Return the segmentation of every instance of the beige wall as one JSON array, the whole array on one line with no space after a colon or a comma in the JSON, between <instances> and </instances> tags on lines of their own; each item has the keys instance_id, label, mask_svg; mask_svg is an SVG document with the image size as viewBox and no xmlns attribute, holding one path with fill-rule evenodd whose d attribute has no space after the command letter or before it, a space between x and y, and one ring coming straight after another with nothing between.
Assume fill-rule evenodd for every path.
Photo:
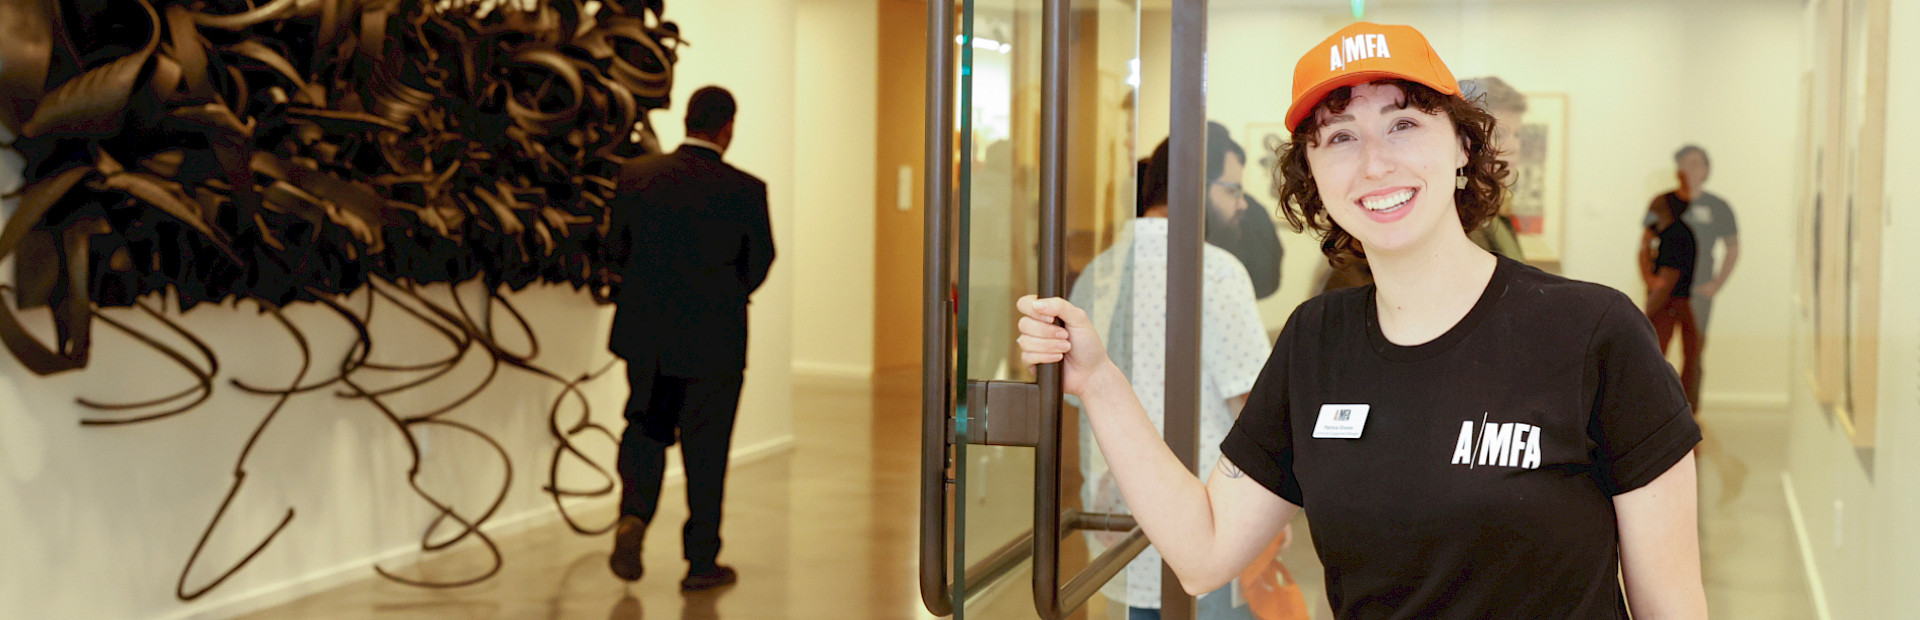
<instances>
[{"instance_id":1,"label":"beige wall","mask_svg":"<svg viewBox=\"0 0 1920 620\"><path fill-rule=\"evenodd\" d=\"M917 376L921 366L921 309L924 292L923 269L926 173L925 168L926 0L878 0L875 123L875 195L882 202L874 207L875 233L871 250L875 258L874 297L877 310L873 317L873 363L876 374L902 378Z\"/></svg>"},{"instance_id":2,"label":"beige wall","mask_svg":"<svg viewBox=\"0 0 1920 620\"><path fill-rule=\"evenodd\" d=\"M223 616L354 579L376 578L370 566L405 567L434 513L408 489L405 438L367 404L316 393L296 398L283 409L244 465L248 482L188 583L202 585L267 533L290 506L297 517L255 562L198 602L180 603L173 598L174 582L234 479L234 460L273 400L234 390L229 378L267 384L289 380L298 369L297 349L285 331L250 304L239 307L201 307L178 318L218 352L223 366L214 398L189 414L161 422L123 428L80 428L76 396L121 402L176 391L188 377L117 331L96 328L91 368L55 377L33 377L8 356L0 355L0 618L103 618ZM724 84L739 98L738 137L727 159L768 181L778 258L768 282L752 299L750 357L734 445L737 460L784 451L793 441L790 396L797 270L806 262L795 220L803 185L798 181L800 2L793 0L671 3L669 14L695 44L682 48L672 109L653 115L665 145L679 144L684 98L699 85ZM558 383L504 368L478 398L448 415L498 438L512 465L510 490L488 529L498 535L555 517L551 499L540 491L554 448L546 413L561 393ZM612 357L604 349L611 313L569 288L536 286L508 297L533 323L543 366L569 378L600 368ZM460 433L428 428L414 432L423 453L422 483L469 515L482 512L507 472L484 442ZM377 360L418 363L444 354L448 347L390 308L373 320ZM287 312L307 334L321 362L341 359L354 336L319 305L298 303ZM455 372L430 388L390 401L404 413L451 401L480 383L488 370L483 356L470 355ZM595 421L617 432L627 391L619 365L583 390ZM614 442L589 436L580 442L597 464L613 468ZM562 465L562 483L589 488L603 482L571 462ZM22 317L45 340L52 330L44 310ZM106 313L156 331L157 325L122 309ZM578 402L564 403L562 423L579 420ZM469 285L461 289L471 308L482 297ZM428 289L444 302L450 293L445 285ZM522 339L505 337L508 348L521 351ZM676 527L655 534L677 539Z\"/></svg>"},{"instance_id":3,"label":"beige wall","mask_svg":"<svg viewBox=\"0 0 1920 620\"><path fill-rule=\"evenodd\" d=\"M792 155L795 177L794 235L789 244L794 269L793 362L795 376L864 379L873 372L873 350L876 190L877 0L798 0L796 126ZM895 196L885 196L889 209ZM917 307L892 311L918 312Z\"/></svg>"},{"instance_id":4,"label":"beige wall","mask_svg":"<svg viewBox=\"0 0 1920 620\"><path fill-rule=\"evenodd\" d=\"M1900 103L1920 97L1920 4L1895 0L1891 4L1888 96L1886 206L1880 350L1878 427L1872 451L1856 450L1841 427L1812 395L1808 377L1812 374L1809 327L1797 320L1790 415L1788 488L1809 577L1822 617L1840 619L1904 617L1920 606L1920 560L1920 530L1914 523L1920 512L1920 416L1920 308L1920 283L1905 274L1920 261L1920 248L1910 242L1920 236L1920 179L1906 172L1920 165L1920 146L1898 138L1920 135L1920 120L1902 112Z\"/></svg>"},{"instance_id":5,"label":"beige wall","mask_svg":"<svg viewBox=\"0 0 1920 620\"><path fill-rule=\"evenodd\" d=\"M1453 4L1370 8L1369 21L1411 24L1423 30L1458 78L1496 74L1523 91L1565 93L1570 101L1564 275L1617 287L1637 299L1642 296L1631 251L1649 198L1673 186L1671 153L1684 143L1699 143L1712 152L1714 171L1707 188L1726 198L1739 215L1744 252L1735 275L1718 300L1706 360L1705 404L1778 407L1786 403L1788 279L1771 275L1787 273L1791 264L1794 115L1798 97L1782 85L1798 84L1799 7L1797 2L1639 2ZM1225 124L1256 161L1264 155L1245 133L1249 123L1278 123L1290 101L1292 68L1303 51L1352 19L1346 6L1308 8L1235 5L1216 6L1210 25L1208 116ZM1143 152L1166 136L1167 13L1149 10L1142 17L1143 90L1140 122ZM1324 263L1312 238L1282 230L1286 254L1281 292L1263 302L1263 315L1276 328L1317 283L1314 272ZM1248 169L1248 187L1264 187L1257 165Z\"/></svg>"}]
</instances>

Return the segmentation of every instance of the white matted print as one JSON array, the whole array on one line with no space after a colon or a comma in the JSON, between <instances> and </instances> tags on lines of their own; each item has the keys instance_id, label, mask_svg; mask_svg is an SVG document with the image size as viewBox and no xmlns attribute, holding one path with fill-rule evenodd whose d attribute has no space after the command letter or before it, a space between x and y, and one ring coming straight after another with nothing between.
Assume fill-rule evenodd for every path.
<instances>
[{"instance_id":1,"label":"white matted print","mask_svg":"<svg viewBox=\"0 0 1920 620\"><path fill-rule=\"evenodd\" d=\"M1566 218L1565 202L1568 100L1565 93L1525 93L1527 109L1515 137L1517 144L1512 159L1512 195L1510 209L1524 256L1530 261L1558 262L1563 255Z\"/></svg>"}]
</instances>

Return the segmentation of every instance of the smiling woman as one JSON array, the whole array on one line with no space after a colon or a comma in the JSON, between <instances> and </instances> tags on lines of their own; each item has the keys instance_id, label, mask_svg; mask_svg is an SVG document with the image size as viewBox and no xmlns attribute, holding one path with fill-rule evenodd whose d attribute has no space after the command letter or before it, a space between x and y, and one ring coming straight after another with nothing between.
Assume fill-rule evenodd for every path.
<instances>
[{"instance_id":1,"label":"smiling woman","mask_svg":"<svg viewBox=\"0 0 1920 620\"><path fill-rule=\"evenodd\" d=\"M1340 263L1365 256L1364 249L1329 210L1322 197L1321 185L1330 179L1317 179L1309 161L1311 154L1320 154L1322 177L1332 177L1331 168L1371 152L1355 143L1360 126L1355 114L1367 115L1383 133L1410 132L1427 135L1426 144L1455 136L1465 164L1454 166L1455 178L1435 187L1456 186L1452 197L1461 227L1468 232L1484 227L1495 217L1506 194L1507 162L1500 160L1492 138L1496 119L1482 107L1441 91L1451 79L1435 87L1401 78L1334 89L1315 107L1300 113L1290 142L1280 150L1280 165L1273 170L1275 186L1281 187L1282 213L1296 230L1311 229L1327 238L1328 259ZM1380 103L1354 107L1356 99ZM1414 188L1384 191L1390 196ZM1393 144L1404 144L1407 140L1396 135ZM1452 135L1442 131L1451 123ZM1442 142L1440 149L1456 146Z\"/></svg>"},{"instance_id":2,"label":"smiling woman","mask_svg":"<svg viewBox=\"0 0 1920 620\"><path fill-rule=\"evenodd\" d=\"M1584 617L1702 618L1706 612L1698 549L1693 449L1701 437L1677 378L1660 354L1649 325L1626 295L1596 284L1568 280L1481 250L1466 235L1498 212L1506 169L1491 144L1495 118L1460 95L1455 80L1420 33L1409 27L1356 22L1331 36L1299 60L1287 123L1294 131L1277 171L1285 215L1298 228L1313 228L1331 260L1366 257L1376 284L1327 293L1302 304L1289 318L1221 449L1216 469L1203 485L1169 451L1127 378L1110 360L1087 313L1062 299L1020 300L1023 362L1063 364L1062 389L1080 398L1096 441L1138 523L1190 594L1210 591L1234 576L1299 510L1307 514L1334 615L1341 618Z\"/></svg>"}]
</instances>

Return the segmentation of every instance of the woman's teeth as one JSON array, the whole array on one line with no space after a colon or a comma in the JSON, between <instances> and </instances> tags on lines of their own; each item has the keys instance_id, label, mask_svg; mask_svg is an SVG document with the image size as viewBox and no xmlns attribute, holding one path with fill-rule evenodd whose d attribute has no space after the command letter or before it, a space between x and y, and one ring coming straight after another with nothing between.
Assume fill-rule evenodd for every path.
<instances>
[{"instance_id":1,"label":"woman's teeth","mask_svg":"<svg viewBox=\"0 0 1920 620\"><path fill-rule=\"evenodd\" d=\"M1413 189L1404 189L1390 194L1365 198L1361 200L1363 207L1371 211L1378 212L1389 211L1400 206L1408 201L1415 193Z\"/></svg>"}]
</instances>

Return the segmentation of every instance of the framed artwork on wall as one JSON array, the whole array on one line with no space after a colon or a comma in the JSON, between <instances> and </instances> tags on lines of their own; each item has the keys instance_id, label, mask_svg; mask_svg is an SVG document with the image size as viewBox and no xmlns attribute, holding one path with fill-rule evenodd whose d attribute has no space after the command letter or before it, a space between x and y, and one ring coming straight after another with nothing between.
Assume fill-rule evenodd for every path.
<instances>
[{"instance_id":1,"label":"framed artwork on wall","mask_svg":"<svg viewBox=\"0 0 1920 620\"><path fill-rule=\"evenodd\" d=\"M1814 35L1814 81L1817 94L1814 107L1810 111L1815 129L1816 195L1811 205L1814 227L1811 254L1814 272L1812 283L1814 356L1812 374L1814 393L1825 409L1837 418L1844 418L1846 363L1845 335L1847 263L1843 260L1847 244L1850 198L1844 179L1848 167L1841 110L1845 107L1842 57L1844 46L1844 0L1825 0L1819 5Z\"/></svg>"},{"instance_id":2,"label":"framed artwork on wall","mask_svg":"<svg viewBox=\"0 0 1920 620\"><path fill-rule=\"evenodd\" d=\"M1887 98L1887 59L1889 0L1849 0L1846 4L1843 64L1847 101L1843 123L1849 169L1845 178L1851 209L1845 258L1848 262L1846 340L1848 353L1846 379L1847 398L1839 413L1855 447L1868 448L1874 446L1878 408L1882 234L1884 213Z\"/></svg>"},{"instance_id":3,"label":"framed artwork on wall","mask_svg":"<svg viewBox=\"0 0 1920 620\"><path fill-rule=\"evenodd\" d=\"M1800 81L1801 100L1798 109L1803 112L1797 116L1796 141L1797 164L1795 192L1796 270L1793 296L1796 315L1802 326L1811 326L1813 319L1815 281L1817 270L1817 209L1815 205L1820 196L1820 155L1821 137L1817 132L1819 125L1813 112L1817 99L1814 92L1815 74L1810 68L1802 73Z\"/></svg>"},{"instance_id":4,"label":"framed artwork on wall","mask_svg":"<svg viewBox=\"0 0 1920 620\"><path fill-rule=\"evenodd\" d=\"M1512 155L1513 179L1511 210L1522 252L1529 263L1559 263L1564 252L1566 163L1567 156L1568 96L1563 93L1524 93L1527 108L1515 137L1517 147Z\"/></svg>"},{"instance_id":5,"label":"framed artwork on wall","mask_svg":"<svg viewBox=\"0 0 1920 620\"><path fill-rule=\"evenodd\" d=\"M1827 0L1816 5L1813 33L1814 63L1807 82L1816 94L1807 97L1809 177L1802 221L1812 229L1803 232L1801 257L1811 263L1803 277L1803 309L1812 337L1811 381L1817 398L1857 448L1866 451L1874 447L1879 409L1881 280L1885 190L1887 45L1889 0Z\"/></svg>"}]
</instances>

